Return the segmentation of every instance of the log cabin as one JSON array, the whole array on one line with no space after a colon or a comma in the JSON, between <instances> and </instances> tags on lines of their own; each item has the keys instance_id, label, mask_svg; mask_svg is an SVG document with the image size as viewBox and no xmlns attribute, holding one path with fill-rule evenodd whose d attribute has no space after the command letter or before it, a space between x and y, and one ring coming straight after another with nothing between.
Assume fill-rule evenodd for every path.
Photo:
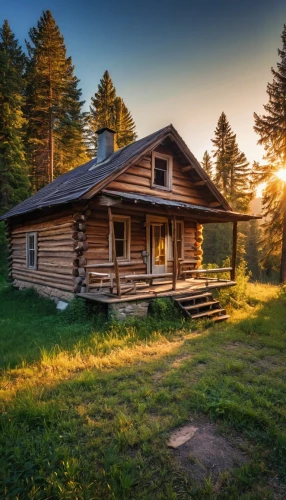
<instances>
[{"instance_id":1,"label":"log cabin","mask_svg":"<svg viewBox=\"0 0 286 500\"><path fill-rule=\"evenodd\" d=\"M170 125L119 150L114 151L114 131L105 128L98 131L98 153L96 158L64 174L2 216L5 221L9 243L9 270L14 286L20 289L33 287L41 294L56 300L68 301L77 296L106 304L118 320L132 314L144 316L147 312L149 303L155 297L172 297L188 317L195 318L211 316L219 320L227 318L225 312L212 297L211 289L235 285L237 222L251 220L253 216L234 212L200 165L174 127ZM232 264L230 268L217 270L213 275L202 268L202 258L203 224L233 222L233 241Z\"/></svg>"}]
</instances>

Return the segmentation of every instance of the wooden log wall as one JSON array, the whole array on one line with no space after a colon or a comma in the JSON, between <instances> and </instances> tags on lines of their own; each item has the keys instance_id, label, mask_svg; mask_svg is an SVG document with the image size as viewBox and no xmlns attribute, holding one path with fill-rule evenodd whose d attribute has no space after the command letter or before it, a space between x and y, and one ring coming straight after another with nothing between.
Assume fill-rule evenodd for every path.
<instances>
[{"instance_id":1,"label":"wooden log wall","mask_svg":"<svg viewBox=\"0 0 286 500\"><path fill-rule=\"evenodd\" d=\"M204 206L216 201L214 197L207 187L205 183L198 183L201 185L195 185L197 181L192 181L190 172L184 172L182 166L176 158L170 148L160 146L154 151L173 156L172 191L157 189L151 187L152 168L151 163L151 154L143 158L138 164L131 167L108 185L106 189L111 190L137 193L140 194L146 194L174 201L179 201Z\"/></svg>"},{"instance_id":2,"label":"wooden log wall","mask_svg":"<svg viewBox=\"0 0 286 500\"><path fill-rule=\"evenodd\" d=\"M203 260L203 252L202 248L203 238L203 227L201 224L197 223L196 227L195 240L195 250L194 254L196 257L198 261L197 266L198 268L201 267Z\"/></svg>"},{"instance_id":3,"label":"wooden log wall","mask_svg":"<svg viewBox=\"0 0 286 500\"><path fill-rule=\"evenodd\" d=\"M12 224L8 227L9 249L9 262L11 266L11 277L15 280L32 283L38 286L45 286L71 293L76 293L82 290L82 284L85 279L86 271L86 260L83 254L88 248L85 231L86 227L85 221L88 214L87 207L79 212L75 212L72 208L65 210L61 210L60 215L56 214L28 220ZM26 234L30 232L37 232L37 269L28 269L26 262Z\"/></svg>"},{"instance_id":4,"label":"wooden log wall","mask_svg":"<svg viewBox=\"0 0 286 500\"><path fill-rule=\"evenodd\" d=\"M114 272L113 263L109 261L109 227L107 207L99 207L91 201L90 204L90 214L86 222L86 234L88 245L88 249L84 254L86 261L86 268L90 271L103 272ZM111 207L113 216L131 216L131 235L130 258L130 262L122 261L118 258L118 263L120 274L128 274L131 272L142 273L146 273L147 269L143 262L141 252L146 249L146 229L141 225L145 220L145 213L126 208Z\"/></svg>"}]
</instances>

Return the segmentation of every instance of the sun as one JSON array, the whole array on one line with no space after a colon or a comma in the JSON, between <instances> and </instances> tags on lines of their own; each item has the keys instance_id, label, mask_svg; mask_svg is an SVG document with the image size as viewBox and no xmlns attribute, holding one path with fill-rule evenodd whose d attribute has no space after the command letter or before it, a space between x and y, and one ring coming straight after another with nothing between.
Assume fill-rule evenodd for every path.
<instances>
[{"instance_id":1,"label":"sun","mask_svg":"<svg viewBox=\"0 0 286 500\"><path fill-rule=\"evenodd\" d=\"M279 169L276 173L276 176L281 180L284 182L286 182L286 169L284 168Z\"/></svg>"}]
</instances>

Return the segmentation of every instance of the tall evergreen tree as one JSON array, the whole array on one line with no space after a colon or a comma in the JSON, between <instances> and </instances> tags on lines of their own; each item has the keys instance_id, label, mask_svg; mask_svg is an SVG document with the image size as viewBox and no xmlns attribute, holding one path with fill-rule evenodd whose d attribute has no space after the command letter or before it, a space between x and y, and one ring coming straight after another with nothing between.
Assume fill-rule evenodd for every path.
<instances>
[{"instance_id":1,"label":"tall evergreen tree","mask_svg":"<svg viewBox=\"0 0 286 500\"><path fill-rule=\"evenodd\" d=\"M268 103L264 107L266 113L261 116L254 113L255 124L254 129L260 138L257 142L265 147L265 165L258 165L255 174L255 183L266 182L267 186L263 195L263 214L265 217L263 226L264 230L264 237L262 241L264 247L263 252L263 259L264 265L269 265L269 261L275 262L272 257L282 254L280 270L280 281L286 281L286 248L284 243L282 253L282 243L284 215L286 201L285 199L283 182L276 177L277 171L282 168L286 169L286 25L284 25L282 36L282 50L278 49L278 54L281 60L277 64L277 70L272 68L273 81L267 85L267 93L269 97Z\"/></svg>"},{"instance_id":2,"label":"tall evergreen tree","mask_svg":"<svg viewBox=\"0 0 286 500\"><path fill-rule=\"evenodd\" d=\"M136 139L135 124L133 119L122 98L117 96L116 95L116 90L108 71L106 69L98 86L98 90L91 99L90 114L90 124L92 132L92 141L95 153L97 149L97 138L96 131L103 127L108 127L116 131L116 142L118 149L131 143Z\"/></svg>"},{"instance_id":3,"label":"tall evergreen tree","mask_svg":"<svg viewBox=\"0 0 286 500\"><path fill-rule=\"evenodd\" d=\"M10 28L7 19L0 30L0 212L4 212L28 196L30 186L25 155L23 137L23 129L24 121L22 109L24 101L23 97L24 91L24 81L23 77L26 59L19 44Z\"/></svg>"},{"instance_id":4,"label":"tall evergreen tree","mask_svg":"<svg viewBox=\"0 0 286 500\"><path fill-rule=\"evenodd\" d=\"M212 141L215 148L213 151L215 159L215 175L214 177L216 184L230 204L234 209L244 211L248 209L249 203L253 194L251 188L249 163L246 158L244 153L239 150L236 140L236 136L232 131L230 125L224 112L221 113L215 132L215 137Z\"/></svg>"},{"instance_id":5,"label":"tall evergreen tree","mask_svg":"<svg viewBox=\"0 0 286 500\"><path fill-rule=\"evenodd\" d=\"M83 162L87 159L84 141L84 124L81 109L83 103L80 99L81 91L78 87L79 81L74 74L74 69L71 58L66 56L66 50L63 37L51 13L48 9L42 15L36 27L32 28L29 33L30 40L27 44L29 59L27 75L27 117L28 121L27 134L29 149L29 155L33 171L34 188L39 189L55 177Z\"/></svg>"},{"instance_id":6,"label":"tall evergreen tree","mask_svg":"<svg viewBox=\"0 0 286 500\"><path fill-rule=\"evenodd\" d=\"M117 134L116 136L116 140L118 148L123 147L131 143L136 139L135 124L130 112L127 108L122 98L118 96L115 100L115 129Z\"/></svg>"},{"instance_id":7,"label":"tall evergreen tree","mask_svg":"<svg viewBox=\"0 0 286 500\"><path fill-rule=\"evenodd\" d=\"M206 150L203 156L203 158L201 164L203 168L207 174L212 180L213 177L213 163L211 157L208 152L207 150Z\"/></svg>"}]
</instances>

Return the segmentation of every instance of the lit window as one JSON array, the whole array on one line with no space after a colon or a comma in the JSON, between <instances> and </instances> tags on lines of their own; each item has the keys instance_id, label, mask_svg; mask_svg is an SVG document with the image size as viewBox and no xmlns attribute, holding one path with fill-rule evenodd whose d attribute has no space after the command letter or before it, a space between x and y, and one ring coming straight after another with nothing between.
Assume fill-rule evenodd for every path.
<instances>
[{"instance_id":1,"label":"lit window","mask_svg":"<svg viewBox=\"0 0 286 500\"><path fill-rule=\"evenodd\" d=\"M166 189L171 190L172 170L172 157L164 155L157 153L153 153L152 162L152 185L161 189Z\"/></svg>"},{"instance_id":2,"label":"lit window","mask_svg":"<svg viewBox=\"0 0 286 500\"><path fill-rule=\"evenodd\" d=\"M119 260L130 260L130 217L113 217L114 231L115 241L116 255ZM110 260L112 260L112 243L110 240Z\"/></svg>"},{"instance_id":3,"label":"lit window","mask_svg":"<svg viewBox=\"0 0 286 500\"><path fill-rule=\"evenodd\" d=\"M27 233L26 236L26 260L27 268L33 269L37 269L37 233Z\"/></svg>"}]
</instances>

